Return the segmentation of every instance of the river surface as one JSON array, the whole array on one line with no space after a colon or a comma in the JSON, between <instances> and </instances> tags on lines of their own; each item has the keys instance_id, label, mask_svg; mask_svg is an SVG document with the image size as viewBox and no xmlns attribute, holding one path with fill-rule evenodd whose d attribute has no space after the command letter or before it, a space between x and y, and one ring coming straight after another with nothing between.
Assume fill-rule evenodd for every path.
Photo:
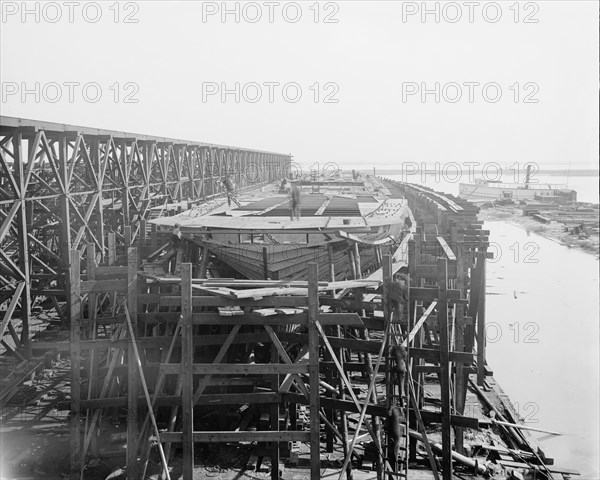
<instances>
[{"instance_id":1,"label":"river surface","mask_svg":"<svg viewBox=\"0 0 600 480\"><path fill-rule=\"evenodd\" d=\"M527 426L563 433L560 437L530 432L547 456L554 458L557 466L578 471L583 475L573 479L600 480L600 421L599 416L600 350L599 265L595 256L525 231L522 227L502 221L487 221L484 228L490 230L490 240L497 257L488 263L486 304L487 332L487 358L495 378L510 398ZM539 182L567 183L578 192L578 200L598 203L598 177L578 176L564 178L539 175ZM424 185L437 191L458 195L458 183L428 175L423 178L416 175L403 180ZM389 175L392 179L402 181L402 175Z\"/></svg>"},{"instance_id":2,"label":"river surface","mask_svg":"<svg viewBox=\"0 0 600 480\"><path fill-rule=\"evenodd\" d=\"M582 479L600 479L599 453L600 445L599 396L600 363L599 350L599 279L598 262L595 256L563 246L551 240L526 232L523 228L501 221L485 222L484 228L490 230L490 241L496 244L497 258L488 262L486 306L488 361L495 378L510 398L526 425L547 430L562 432L561 436L531 433L546 454L554 459L557 466L580 471Z\"/></svg>"}]
</instances>

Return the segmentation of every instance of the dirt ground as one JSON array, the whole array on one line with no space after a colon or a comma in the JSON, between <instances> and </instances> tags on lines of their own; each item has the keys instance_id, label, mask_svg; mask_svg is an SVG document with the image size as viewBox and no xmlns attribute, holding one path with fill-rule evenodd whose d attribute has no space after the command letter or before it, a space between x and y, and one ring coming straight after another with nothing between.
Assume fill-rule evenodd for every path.
<instances>
[{"instance_id":1,"label":"dirt ground","mask_svg":"<svg viewBox=\"0 0 600 480\"><path fill-rule=\"evenodd\" d=\"M485 221L505 221L521 227L529 231L571 248L575 248L598 257L600 254L600 245L598 233L590 232L589 237L585 238L577 236L565 231L565 224L554 221L548 224L544 224L528 216L524 216L520 207L512 205L498 206L486 208L482 208L478 216L479 219Z\"/></svg>"}]
</instances>

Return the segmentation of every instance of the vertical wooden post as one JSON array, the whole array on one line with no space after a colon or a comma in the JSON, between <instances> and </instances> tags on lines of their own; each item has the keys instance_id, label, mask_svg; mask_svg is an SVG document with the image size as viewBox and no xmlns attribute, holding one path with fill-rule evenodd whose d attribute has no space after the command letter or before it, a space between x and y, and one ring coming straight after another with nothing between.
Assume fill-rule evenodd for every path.
<instances>
[{"instance_id":1,"label":"vertical wooden post","mask_svg":"<svg viewBox=\"0 0 600 480\"><path fill-rule=\"evenodd\" d=\"M181 289L182 307L181 305L182 319L182 408L183 442L183 480L193 480L194 454L193 429L193 352L192 301L192 280L191 271L192 267L191 263L183 263L181 270L181 276L182 280Z\"/></svg>"},{"instance_id":2,"label":"vertical wooden post","mask_svg":"<svg viewBox=\"0 0 600 480\"><path fill-rule=\"evenodd\" d=\"M130 225L125 225L124 230L124 235L125 249L127 249L132 246L133 235L132 228Z\"/></svg>"},{"instance_id":3,"label":"vertical wooden post","mask_svg":"<svg viewBox=\"0 0 600 480\"><path fill-rule=\"evenodd\" d=\"M69 274L70 282L70 346L71 368L71 472L71 478L79 480L82 466L81 449L81 430L80 405L81 395L80 372L80 326L81 308L80 285L80 260L79 251L75 250L70 252L70 270Z\"/></svg>"},{"instance_id":4,"label":"vertical wooden post","mask_svg":"<svg viewBox=\"0 0 600 480\"><path fill-rule=\"evenodd\" d=\"M319 391L319 334L315 323L318 319L319 306L318 291L318 267L316 263L312 262L308 266L308 312L309 358L310 412L310 476L311 480L316 480L320 478L320 418L319 414L320 410Z\"/></svg>"},{"instance_id":5,"label":"vertical wooden post","mask_svg":"<svg viewBox=\"0 0 600 480\"><path fill-rule=\"evenodd\" d=\"M349 246L347 252L348 250L348 255L350 267L350 272L352 276L352 279L357 279L356 265L354 259L354 252L351 246Z\"/></svg>"},{"instance_id":6,"label":"vertical wooden post","mask_svg":"<svg viewBox=\"0 0 600 480\"><path fill-rule=\"evenodd\" d=\"M60 245L60 257L64 260L65 282L67 288L66 292L67 306L67 312L70 312L71 308L69 304L71 297L68 290L69 284L70 262L71 235L70 214L70 203L67 189L60 197L60 213L61 217L64 221L60 223L59 241ZM59 174L65 188L69 185L67 160L68 156L67 150L66 139L65 135L59 135ZM15 155L18 153L15 150Z\"/></svg>"},{"instance_id":7,"label":"vertical wooden post","mask_svg":"<svg viewBox=\"0 0 600 480\"><path fill-rule=\"evenodd\" d=\"M393 332L393 329L389 329L389 323L393 321L391 317L392 310L390 304L389 294L393 276L392 274L393 268L391 255L385 254L382 260L382 278L383 282L382 289L382 305L384 317L384 332L387 331ZM386 383L387 387L386 396L386 410L389 411L392 406L391 400L394 387L394 383L391 378L390 369L390 362L389 355L386 354L385 358L386 372ZM393 440L389 437L386 442L380 442L384 451L384 458L391 460L393 449ZM394 462L390 462L391 466L395 464L395 459ZM390 422L389 417L386 422ZM389 424L387 430L389 432Z\"/></svg>"},{"instance_id":8,"label":"vertical wooden post","mask_svg":"<svg viewBox=\"0 0 600 480\"><path fill-rule=\"evenodd\" d=\"M267 280L269 276L268 269L268 249L267 245L262 247L263 267L263 275L265 280Z\"/></svg>"},{"instance_id":9,"label":"vertical wooden post","mask_svg":"<svg viewBox=\"0 0 600 480\"><path fill-rule=\"evenodd\" d=\"M349 450L348 435L348 427L346 411L343 409L340 410L340 430L342 437L342 450L345 458L350 454ZM345 401L345 385L340 375L338 375L339 398ZM351 461L350 463L349 461L346 470L346 476L347 480L353 480ZM344 350L340 348L338 351L338 359L343 370L344 360ZM337 336L341 338L341 328L338 324L337 329Z\"/></svg>"},{"instance_id":10,"label":"vertical wooden post","mask_svg":"<svg viewBox=\"0 0 600 480\"><path fill-rule=\"evenodd\" d=\"M128 353L128 400L127 423L127 477L133 479L138 478L137 444L138 438L138 410L137 399L139 387L138 374L136 362L135 352L133 344L134 339L130 338ZM131 247L127 249L128 270L128 281L127 298L128 308L134 332L137 334L137 263L138 253L136 247Z\"/></svg>"},{"instance_id":11,"label":"vertical wooden post","mask_svg":"<svg viewBox=\"0 0 600 480\"><path fill-rule=\"evenodd\" d=\"M150 248L151 252L155 252L158 247L158 235L157 228L156 224L151 224L150 243Z\"/></svg>"},{"instance_id":12,"label":"vertical wooden post","mask_svg":"<svg viewBox=\"0 0 600 480\"><path fill-rule=\"evenodd\" d=\"M209 250L208 248L205 244L202 249L202 256L200 260L200 264L198 268L198 278L202 279L207 278L206 275L208 265L209 257Z\"/></svg>"},{"instance_id":13,"label":"vertical wooden post","mask_svg":"<svg viewBox=\"0 0 600 480\"><path fill-rule=\"evenodd\" d=\"M273 442L271 446L271 480L280 480L279 471L280 451L279 446L279 442ZM279 403L273 403L270 407L270 429L274 431L279 431L279 418L280 412ZM271 343L271 362L275 364L280 363L279 354L274 343ZM279 375L275 374L271 376L271 388L273 392L277 392L280 384L279 379ZM279 332L279 326L272 326L273 330L277 336Z\"/></svg>"},{"instance_id":14,"label":"vertical wooden post","mask_svg":"<svg viewBox=\"0 0 600 480\"><path fill-rule=\"evenodd\" d=\"M330 275L330 281L334 282L335 280L335 268L333 258L333 249L332 247L329 243L327 246L328 255L328 259ZM335 295L335 290L333 293L334 297Z\"/></svg>"},{"instance_id":15,"label":"vertical wooden post","mask_svg":"<svg viewBox=\"0 0 600 480\"><path fill-rule=\"evenodd\" d=\"M443 258L438 260L438 302L437 306L440 344L440 369L442 424L442 457L443 479L448 480L452 479L451 410L450 377L450 366L448 328L447 287L447 259Z\"/></svg>"},{"instance_id":16,"label":"vertical wooden post","mask_svg":"<svg viewBox=\"0 0 600 480\"><path fill-rule=\"evenodd\" d=\"M456 365L455 384L455 405L458 414L463 415L465 407L467 380L468 374L466 374L464 364L460 363ZM456 337L455 335L456 350L462 352L464 348L464 332L465 326L464 305L461 303L455 305L456 313ZM457 276L456 287L460 292L461 298L465 298L464 265L464 257L458 248L457 255ZM461 427L455 427L455 441L456 449L459 453L464 454L464 429Z\"/></svg>"},{"instance_id":17,"label":"vertical wooden post","mask_svg":"<svg viewBox=\"0 0 600 480\"><path fill-rule=\"evenodd\" d=\"M357 242L354 242L353 246L354 250L354 257L356 273L355 279L359 279L362 278L362 273L361 262L358 244Z\"/></svg>"},{"instance_id":18,"label":"vertical wooden post","mask_svg":"<svg viewBox=\"0 0 600 480\"><path fill-rule=\"evenodd\" d=\"M477 312L477 382L478 386L483 386L485 378L485 350L486 348L485 329L486 287L486 264L485 251L480 255L481 265L481 277L479 287L479 298Z\"/></svg>"},{"instance_id":19,"label":"vertical wooden post","mask_svg":"<svg viewBox=\"0 0 600 480\"><path fill-rule=\"evenodd\" d=\"M140 226L140 231L139 238L141 245L139 246L143 247L146 247L147 233L147 228L146 221L144 218L140 218L139 222Z\"/></svg>"},{"instance_id":20,"label":"vertical wooden post","mask_svg":"<svg viewBox=\"0 0 600 480\"><path fill-rule=\"evenodd\" d=\"M477 256L475 267L471 268L470 289L469 294L468 317L466 320L465 333L465 351L472 352L475 345L475 327L474 323L478 314L479 304L479 298L481 291L480 284L481 286L482 261L481 257Z\"/></svg>"},{"instance_id":21,"label":"vertical wooden post","mask_svg":"<svg viewBox=\"0 0 600 480\"><path fill-rule=\"evenodd\" d=\"M97 353L96 349L91 349L89 352L89 379L88 398L96 397L97 383L98 377L96 373L98 365L97 364ZM88 319L90 331L88 337L92 340L96 339L97 296L97 294L91 292L88 296ZM94 243L90 243L87 247L87 280L95 280L96 276L96 252Z\"/></svg>"},{"instance_id":22,"label":"vertical wooden post","mask_svg":"<svg viewBox=\"0 0 600 480\"><path fill-rule=\"evenodd\" d=\"M107 237L108 259L108 265L111 266L115 264L116 258L116 235L114 231L109 231Z\"/></svg>"}]
</instances>

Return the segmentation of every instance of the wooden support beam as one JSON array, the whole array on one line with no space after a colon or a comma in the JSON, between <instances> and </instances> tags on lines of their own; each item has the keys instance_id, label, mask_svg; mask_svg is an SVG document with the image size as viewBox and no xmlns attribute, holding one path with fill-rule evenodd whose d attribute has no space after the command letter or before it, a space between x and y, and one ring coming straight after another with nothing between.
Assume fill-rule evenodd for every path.
<instances>
[{"instance_id":1,"label":"wooden support beam","mask_svg":"<svg viewBox=\"0 0 600 480\"><path fill-rule=\"evenodd\" d=\"M182 374L182 426L183 458L182 462L183 480L193 480L194 456L193 413L194 402L193 387L193 356L194 350L193 339L192 306L191 300L192 296L192 265L189 263L184 263L181 269L182 282L181 287L182 301L181 305L182 325L182 360L181 364Z\"/></svg>"},{"instance_id":2,"label":"wooden support beam","mask_svg":"<svg viewBox=\"0 0 600 480\"><path fill-rule=\"evenodd\" d=\"M441 348L440 350L428 348L410 348L410 357L422 358L430 362L441 362ZM452 352L448 351L448 355L450 362L463 363L473 363L474 355L468 352Z\"/></svg>"},{"instance_id":3,"label":"wooden support beam","mask_svg":"<svg viewBox=\"0 0 600 480\"><path fill-rule=\"evenodd\" d=\"M319 334L317 328L319 309L318 286L318 267L316 263L310 262L308 268L308 330L309 366L308 366L310 394L310 480L316 480L320 479L320 421L319 414L320 410L319 393Z\"/></svg>"},{"instance_id":4,"label":"wooden support beam","mask_svg":"<svg viewBox=\"0 0 600 480\"><path fill-rule=\"evenodd\" d=\"M153 407L145 379L140 356L136 344L136 336L134 332L133 323L126 304L124 304L128 330L135 356L135 361L143 388L144 396L149 415L151 419L155 434L155 435L159 435L159 431L153 411ZM170 480L170 476L167 463L161 443L159 441L158 448L163 466L163 471L167 480Z\"/></svg>"},{"instance_id":5,"label":"wooden support beam","mask_svg":"<svg viewBox=\"0 0 600 480\"><path fill-rule=\"evenodd\" d=\"M81 452L81 415L80 411L81 393L81 381L80 376L81 364L80 357L81 353L79 344L80 340L81 305L80 286L80 260L79 251L75 250L70 252L70 270L69 274L70 282L70 346L71 368L71 421L70 425L71 435L71 478L79 478L83 465L83 460Z\"/></svg>"},{"instance_id":6,"label":"wooden support beam","mask_svg":"<svg viewBox=\"0 0 600 480\"><path fill-rule=\"evenodd\" d=\"M192 441L199 443L218 443L241 442L291 442L295 441L302 442L306 442L310 441L310 432L296 431L203 431L201 432L193 432ZM182 443L183 439L183 435L179 432L165 432L160 434L160 442Z\"/></svg>"},{"instance_id":7,"label":"wooden support beam","mask_svg":"<svg viewBox=\"0 0 600 480\"><path fill-rule=\"evenodd\" d=\"M440 376L442 419L442 472L444 480L452 480L452 454L451 421L450 364L449 340L448 335L448 313L447 290L447 259L440 259L438 265L439 270L438 287L438 318L440 342L440 361L441 369Z\"/></svg>"},{"instance_id":8,"label":"wooden support beam","mask_svg":"<svg viewBox=\"0 0 600 480\"><path fill-rule=\"evenodd\" d=\"M480 255L481 263L481 278L479 286L479 299L477 309L477 366L478 370L477 377L477 385L482 386L485 380L486 343L485 333L486 327L485 319L486 299L486 259L484 255Z\"/></svg>"},{"instance_id":9,"label":"wooden support beam","mask_svg":"<svg viewBox=\"0 0 600 480\"><path fill-rule=\"evenodd\" d=\"M128 399L127 422L127 467L128 477L137 478L138 474L137 444L138 440L138 405L137 400L139 385L135 356L134 339L129 337L128 360ZM136 247L130 247L127 251L128 266L127 293L127 301L129 313L133 327L133 331L137 333L137 263L138 255Z\"/></svg>"}]
</instances>

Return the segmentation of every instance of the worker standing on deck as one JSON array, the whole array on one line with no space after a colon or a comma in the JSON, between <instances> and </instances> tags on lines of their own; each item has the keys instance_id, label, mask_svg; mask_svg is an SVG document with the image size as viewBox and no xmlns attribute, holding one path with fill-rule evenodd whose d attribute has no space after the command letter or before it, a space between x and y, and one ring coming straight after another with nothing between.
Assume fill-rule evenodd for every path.
<instances>
[{"instance_id":1,"label":"worker standing on deck","mask_svg":"<svg viewBox=\"0 0 600 480\"><path fill-rule=\"evenodd\" d=\"M301 193L300 189L297 184L293 184L291 188L290 193L291 211L290 216L292 221L295 219L300 220L301 212L300 199Z\"/></svg>"},{"instance_id":2,"label":"worker standing on deck","mask_svg":"<svg viewBox=\"0 0 600 480\"><path fill-rule=\"evenodd\" d=\"M235 190L235 185L230 176L225 176L227 177L223 177L222 182L225 189L227 193L228 201L228 206L231 206L231 200Z\"/></svg>"}]
</instances>

